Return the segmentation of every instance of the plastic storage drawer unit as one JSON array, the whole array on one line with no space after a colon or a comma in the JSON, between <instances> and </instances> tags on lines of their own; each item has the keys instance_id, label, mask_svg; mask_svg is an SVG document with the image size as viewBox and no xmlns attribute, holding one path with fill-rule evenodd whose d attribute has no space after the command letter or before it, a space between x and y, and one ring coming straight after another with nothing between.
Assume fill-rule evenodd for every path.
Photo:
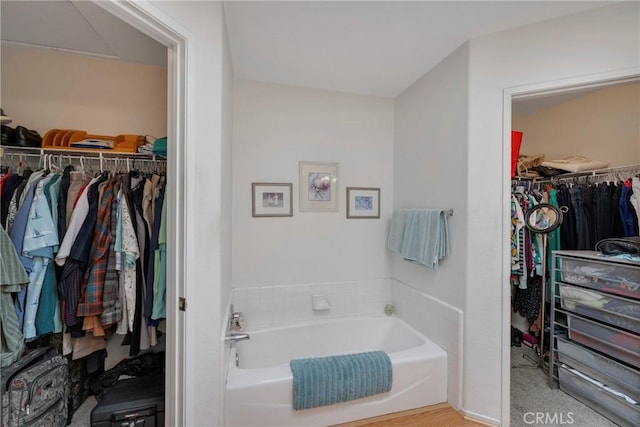
<instances>
[{"instance_id":1,"label":"plastic storage drawer unit","mask_svg":"<svg viewBox=\"0 0 640 427\"><path fill-rule=\"evenodd\" d=\"M608 324L635 332L640 334L640 301L616 296L561 283L560 287L561 305L563 309L572 311Z\"/></svg>"},{"instance_id":2,"label":"plastic storage drawer unit","mask_svg":"<svg viewBox=\"0 0 640 427\"><path fill-rule=\"evenodd\" d=\"M591 350L576 343L558 337L557 340L559 361L568 365L603 383L608 385L622 392L633 398L640 399L640 371L632 368Z\"/></svg>"},{"instance_id":3,"label":"plastic storage drawer unit","mask_svg":"<svg viewBox=\"0 0 640 427\"><path fill-rule=\"evenodd\" d=\"M640 270L635 266L606 262L590 259L575 259L567 257L561 257L559 268L562 281L568 283L575 284L609 293L632 298L640 299Z\"/></svg>"},{"instance_id":4,"label":"plastic storage drawer unit","mask_svg":"<svg viewBox=\"0 0 640 427\"><path fill-rule=\"evenodd\" d=\"M91 412L91 427L120 427L124 426L149 427L164 426L164 379L162 374L158 375L139 377L120 381L106 391L102 399Z\"/></svg>"},{"instance_id":5,"label":"plastic storage drawer unit","mask_svg":"<svg viewBox=\"0 0 640 427\"><path fill-rule=\"evenodd\" d=\"M569 369L565 366L560 366L559 371L559 380L561 389L613 421L622 426L637 427L640 423L640 405L631 403L625 399L598 385Z\"/></svg>"},{"instance_id":6,"label":"plastic storage drawer unit","mask_svg":"<svg viewBox=\"0 0 640 427\"><path fill-rule=\"evenodd\" d=\"M640 335L616 329L600 323L568 314L569 338L586 346L597 350L607 354L617 359L628 363L637 368L640 368Z\"/></svg>"}]
</instances>

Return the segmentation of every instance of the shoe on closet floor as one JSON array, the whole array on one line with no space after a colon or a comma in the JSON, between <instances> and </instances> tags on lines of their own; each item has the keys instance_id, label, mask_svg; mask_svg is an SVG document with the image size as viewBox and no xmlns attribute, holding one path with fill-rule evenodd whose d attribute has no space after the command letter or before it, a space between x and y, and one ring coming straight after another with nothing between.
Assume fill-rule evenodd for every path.
<instances>
[{"instance_id":1,"label":"shoe on closet floor","mask_svg":"<svg viewBox=\"0 0 640 427\"><path fill-rule=\"evenodd\" d=\"M522 332L516 328L512 326L511 329L511 346L521 347L522 341Z\"/></svg>"}]
</instances>

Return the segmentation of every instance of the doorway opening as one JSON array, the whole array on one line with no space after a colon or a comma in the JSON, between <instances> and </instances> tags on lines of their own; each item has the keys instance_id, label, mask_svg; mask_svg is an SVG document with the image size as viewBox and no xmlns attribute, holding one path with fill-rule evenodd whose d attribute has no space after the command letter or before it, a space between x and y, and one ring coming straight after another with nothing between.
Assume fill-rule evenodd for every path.
<instances>
[{"instance_id":1,"label":"doorway opening","mask_svg":"<svg viewBox=\"0 0 640 427\"><path fill-rule=\"evenodd\" d=\"M527 376L539 378L541 394L531 391L533 385L528 386L530 390L542 403L540 408L550 407L545 402L546 391L565 394L547 384L549 364L545 350L550 345L554 345L555 339L549 336L548 316L544 316L539 335L542 339L531 334L523 338L522 334L514 340L514 316L512 274L512 225L511 205L513 185L517 184L510 175L511 169L511 132L520 130L513 125L525 123L514 118L520 115L535 114L561 104L568 106L571 101L595 92L624 85L638 85L640 74L637 69L616 72L505 89L504 94L503 139L504 143L503 156L504 176L503 195L503 211L505 216L503 223L503 290L502 403L502 421L515 426L527 424L521 412L522 407L535 412L538 408L526 401L522 405L522 393L518 389L518 381L514 381L520 370ZM544 298L545 303L540 302L539 306L546 309L547 314L551 304L548 293ZM635 147L635 157L627 162L640 164L640 149ZM532 151L525 149L527 155L537 155L535 144ZM526 144L527 132L524 131L522 145ZM526 320L519 325L529 328ZM522 350L513 352L517 345L521 346ZM516 360L512 359L513 353L518 356ZM609 145L613 142L604 142ZM543 343L543 348L538 346Z\"/></svg>"},{"instance_id":2,"label":"doorway opening","mask_svg":"<svg viewBox=\"0 0 640 427\"><path fill-rule=\"evenodd\" d=\"M167 92L167 136L169 143L167 149L167 240L173 244L167 246L167 282L175 285L167 287L167 324L165 398L165 422L170 425L185 425L185 386L184 382L185 314L177 309L179 300L185 296L186 277L184 254L186 254L188 217L186 210L188 193L185 188L186 184L186 171L194 169L187 152L186 130L191 121L187 113L187 98L188 72L187 46L191 37L188 31L178 25L175 21L146 5L127 2L97 2L101 7L165 46L168 50L167 67L168 79Z\"/></svg>"}]
</instances>

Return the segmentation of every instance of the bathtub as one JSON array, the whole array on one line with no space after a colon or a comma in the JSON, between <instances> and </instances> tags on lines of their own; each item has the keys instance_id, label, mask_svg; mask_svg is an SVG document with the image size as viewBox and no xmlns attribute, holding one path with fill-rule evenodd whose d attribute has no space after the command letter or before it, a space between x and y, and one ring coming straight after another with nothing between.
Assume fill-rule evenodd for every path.
<instances>
[{"instance_id":1,"label":"bathtub","mask_svg":"<svg viewBox=\"0 0 640 427\"><path fill-rule=\"evenodd\" d=\"M357 317L303 323L299 325L252 331L245 331L251 335L250 340L235 343L231 349L227 377L225 403L225 427L239 427L276 426L280 427L309 426L326 426L445 402L447 393L447 357L446 352L397 317ZM354 353L374 350L383 350L389 354L393 368L393 385L390 392L342 403L316 408L296 411L292 410L293 390L293 381L289 363L292 359Z\"/></svg>"}]
</instances>

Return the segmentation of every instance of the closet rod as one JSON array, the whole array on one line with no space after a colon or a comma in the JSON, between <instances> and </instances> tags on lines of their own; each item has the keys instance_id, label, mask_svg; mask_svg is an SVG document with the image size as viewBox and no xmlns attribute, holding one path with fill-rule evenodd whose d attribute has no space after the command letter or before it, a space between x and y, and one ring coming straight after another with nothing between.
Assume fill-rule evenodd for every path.
<instances>
[{"instance_id":1,"label":"closet rod","mask_svg":"<svg viewBox=\"0 0 640 427\"><path fill-rule=\"evenodd\" d=\"M625 172L636 172L640 173L640 163L635 165L632 165L600 169L589 171L563 174L550 177L538 178L532 178L530 182L535 183L541 183L552 182L566 179L570 179L584 177L592 177Z\"/></svg>"},{"instance_id":2,"label":"closet rod","mask_svg":"<svg viewBox=\"0 0 640 427\"><path fill-rule=\"evenodd\" d=\"M50 155L64 159L72 159L76 160L93 159L100 160L129 159L134 162L166 162L166 158L159 157L155 155L149 155L138 153L109 153L90 151L80 151L50 150L40 149L39 152L33 152L33 150L15 149L17 147L2 147L0 154L1 157L6 158L10 156L33 157L44 159L45 155Z\"/></svg>"},{"instance_id":3,"label":"closet rod","mask_svg":"<svg viewBox=\"0 0 640 427\"><path fill-rule=\"evenodd\" d=\"M140 167L144 169L155 169L159 167L163 170L166 168L166 159L162 158L151 158L108 156L103 156L102 153L91 152L90 155L64 154L52 154L47 152L42 154L30 152L15 152L7 150L1 150L0 157L4 160L2 163L4 167L10 162L21 166L34 167L30 163L30 158L33 163L37 163L37 168L47 168L47 160L51 166L55 158L59 168L65 160L70 164L74 163L84 167L84 162L88 162L87 166L90 168L90 162L99 162L96 166L102 173L105 169L122 168L128 170L134 170Z\"/></svg>"},{"instance_id":4,"label":"closet rod","mask_svg":"<svg viewBox=\"0 0 640 427\"><path fill-rule=\"evenodd\" d=\"M10 146L0 146L0 156L3 152L14 153L19 153L42 156L45 154L52 154L68 156L76 156L114 158L114 157L138 159L158 161L166 161L166 158L160 157L153 154L140 153L136 152L125 152L117 151L113 152L107 151L88 150L78 149L69 150L63 149L26 147Z\"/></svg>"}]
</instances>

